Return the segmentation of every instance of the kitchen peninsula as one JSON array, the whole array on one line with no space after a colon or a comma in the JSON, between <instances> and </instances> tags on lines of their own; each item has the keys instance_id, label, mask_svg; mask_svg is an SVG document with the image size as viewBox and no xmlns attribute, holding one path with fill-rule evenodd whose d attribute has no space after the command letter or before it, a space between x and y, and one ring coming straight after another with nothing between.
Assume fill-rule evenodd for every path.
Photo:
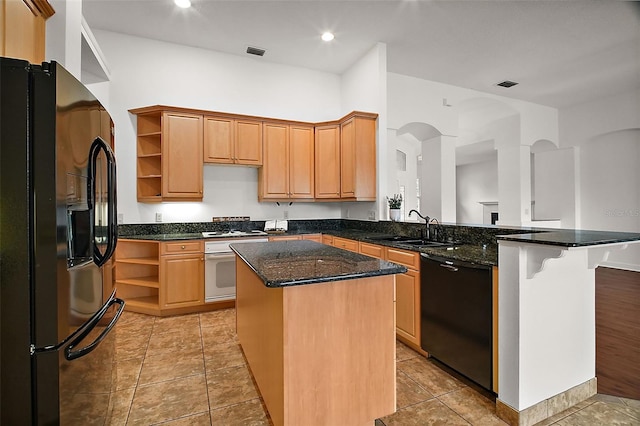
<instances>
[{"instance_id":1,"label":"kitchen peninsula","mask_svg":"<svg viewBox=\"0 0 640 426\"><path fill-rule=\"evenodd\" d=\"M301 241L231 244L237 258L236 266L237 288L236 305L238 338L271 417L275 425L326 424L373 424L375 419L393 413L395 409L395 309L394 274L406 272L406 268L392 263L310 241Z\"/></svg>"}]
</instances>

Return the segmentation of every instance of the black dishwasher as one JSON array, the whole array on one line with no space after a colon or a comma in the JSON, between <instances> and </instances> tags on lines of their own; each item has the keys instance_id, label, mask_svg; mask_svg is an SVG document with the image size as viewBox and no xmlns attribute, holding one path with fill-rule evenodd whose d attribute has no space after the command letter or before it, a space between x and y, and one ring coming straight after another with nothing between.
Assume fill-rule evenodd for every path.
<instances>
[{"instance_id":1,"label":"black dishwasher","mask_svg":"<svg viewBox=\"0 0 640 426\"><path fill-rule=\"evenodd\" d=\"M421 258L421 347L433 357L487 389L492 390L492 307L492 267L448 259L422 253Z\"/></svg>"}]
</instances>

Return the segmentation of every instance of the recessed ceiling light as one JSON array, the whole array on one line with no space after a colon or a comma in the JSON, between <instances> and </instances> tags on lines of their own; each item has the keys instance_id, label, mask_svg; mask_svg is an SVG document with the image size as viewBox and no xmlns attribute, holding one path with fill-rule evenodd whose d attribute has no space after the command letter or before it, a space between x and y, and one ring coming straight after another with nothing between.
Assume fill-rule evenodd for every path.
<instances>
[{"instance_id":1,"label":"recessed ceiling light","mask_svg":"<svg viewBox=\"0 0 640 426\"><path fill-rule=\"evenodd\" d=\"M325 42L332 41L334 38L334 34L333 34L330 32L324 32L321 37L323 41L327 41Z\"/></svg>"},{"instance_id":2,"label":"recessed ceiling light","mask_svg":"<svg viewBox=\"0 0 640 426\"><path fill-rule=\"evenodd\" d=\"M189 0L174 0L174 2L178 7L183 8L189 8L191 5L191 1Z\"/></svg>"}]
</instances>

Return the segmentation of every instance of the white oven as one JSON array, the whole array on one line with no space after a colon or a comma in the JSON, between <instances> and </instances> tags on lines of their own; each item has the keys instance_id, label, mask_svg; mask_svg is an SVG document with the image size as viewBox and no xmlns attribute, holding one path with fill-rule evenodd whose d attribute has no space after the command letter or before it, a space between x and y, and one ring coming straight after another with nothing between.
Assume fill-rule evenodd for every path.
<instances>
[{"instance_id":1,"label":"white oven","mask_svg":"<svg viewBox=\"0 0 640 426\"><path fill-rule=\"evenodd\" d=\"M235 299L236 290L235 285L236 276L235 271L235 253L228 247L231 243L256 242L265 242L269 240L265 238L253 239L238 239L222 241L213 241L205 242L205 302L211 302Z\"/></svg>"}]
</instances>

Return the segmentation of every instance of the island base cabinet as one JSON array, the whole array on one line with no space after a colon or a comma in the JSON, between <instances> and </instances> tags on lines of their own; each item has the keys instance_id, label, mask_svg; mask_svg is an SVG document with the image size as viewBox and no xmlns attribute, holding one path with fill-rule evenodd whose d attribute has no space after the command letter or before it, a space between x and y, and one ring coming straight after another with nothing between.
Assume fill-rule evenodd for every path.
<instances>
[{"instance_id":1,"label":"island base cabinet","mask_svg":"<svg viewBox=\"0 0 640 426\"><path fill-rule=\"evenodd\" d=\"M236 267L237 279L237 332L241 345L266 406L275 425L372 425L376 419L395 412L395 350L394 277L390 275L299 286L268 288L246 263L237 257Z\"/></svg>"}]
</instances>

